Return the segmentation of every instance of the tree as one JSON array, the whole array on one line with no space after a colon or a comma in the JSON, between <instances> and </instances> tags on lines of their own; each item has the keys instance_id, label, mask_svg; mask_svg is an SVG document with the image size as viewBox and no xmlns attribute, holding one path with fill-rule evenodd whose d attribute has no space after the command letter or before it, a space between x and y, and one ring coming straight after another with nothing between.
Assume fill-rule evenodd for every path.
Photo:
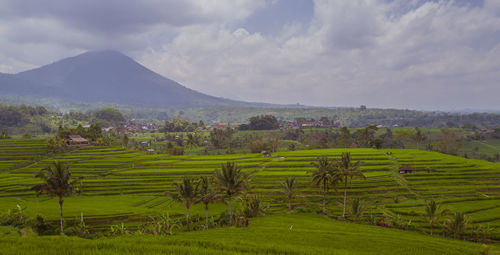
<instances>
[{"instance_id":1,"label":"tree","mask_svg":"<svg viewBox=\"0 0 500 255\"><path fill-rule=\"evenodd\" d=\"M355 139L355 143L356 143L358 147L370 147L371 144L374 139L375 134L378 129L376 126L372 125L365 128L357 130L354 134Z\"/></svg>"},{"instance_id":2,"label":"tree","mask_svg":"<svg viewBox=\"0 0 500 255\"><path fill-rule=\"evenodd\" d=\"M87 132L87 138L88 138L93 141L96 141L103 136L102 133L102 129L100 125L96 123L92 123L94 124L91 124ZM64 138L66 138L65 136Z\"/></svg>"},{"instance_id":3,"label":"tree","mask_svg":"<svg viewBox=\"0 0 500 255\"><path fill-rule=\"evenodd\" d=\"M193 133L188 133L186 137L187 137L186 142L186 146L192 149L192 148L197 146L197 139L196 135L192 134Z\"/></svg>"},{"instance_id":4,"label":"tree","mask_svg":"<svg viewBox=\"0 0 500 255\"><path fill-rule=\"evenodd\" d=\"M0 139L9 139L10 137L6 131L2 131L0 134Z\"/></svg>"},{"instance_id":5,"label":"tree","mask_svg":"<svg viewBox=\"0 0 500 255\"><path fill-rule=\"evenodd\" d=\"M209 138L211 143L214 147L219 149L227 146L231 143L234 132L234 130L229 127L225 128L227 129L215 129L211 132L210 133Z\"/></svg>"},{"instance_id":6,"label":"tree","mask_svg":"<svg viewBox=\"0 0 500 255\"><path fill-rule=\"evenodd\" d=\"M437 139L437 143L436 143L438 151L444 153L448 154L457 155L463 145L463 141L461 136L459 132L455 130L445 129L441 129L441 134Z\"/></svg>"},{"instance_id":7,"label":"tree","mask_svg":"<svg viewBox=\"0 0 500 255\"><path fill-rule=\"evenodd\" d=\"M339 147L343 147L346 148L350 147L352 139L351 134L348 128L346 127L342 127L340 130L340 134L338 138L338 142Z\"/></svg>"},{"instance_id":8,"label":"tree","mask_svg":"<svg viewBox=\"0 0 500 255\"><path fill-rule=\"evenodd\" d=\"M241 194L249 188L250 178L251 173L243 173L236 163L230 162L226 162L225 164L221 164L221 169L215 169L215 184L221 192L222 191L228 198L229 214L231 225L232 221L231 202L233 197Z\"/></svg>"},{"instance_id":9,"label":"tree","mask_svg":"<svg viewBox=\"0 0 500 255\"><path fill-rule=\"evenodd\" d=\"M441 210L440 212L440 204L438 203L434 200L431 200L425 203L425 210L423 214L421 214L421 217L429 223L430 227L430 235L433 235L433 229L435 224L438 223L441 218L449 213L449 211L447 210Z\"/></svg>"},{"instance_id":10,"label":"tree","mask_svg":"<svg viewBox=\"0 0 500 255\"><path fill-rule=\"evenodd\" d=\"M129 138L125 133L122 138L122 146L126 148L128 147L129 139Z\"/></svg>"},{"instance_id":11,"label":"tree","mask_svg":"<svg viewBox=\"0 0 500 255\"><path fill-rule=\"evenodd\" d=\"M271 133L269 136L269 141L271 148L271 150L273 153L278 151L279 144L280 140L280 137L278 133Z\"/></svg>"},{"instance_id":12,"label":"tree","mask_svg":"<svg viewBox=\"0 0 500 255\"><path fill-rule=\"evenodd\" d=\"M280 185L283 190L282 191L284 196L286 197L288 205L288 210L292 210L292 206L291 202L298 192L297 187L297 183L295 177L289 178L291 177L287 177L284 182L281 182Z\"/></svg>"},{"instance_id":13,"label":"tree","mask_svg":"<svg viewBox=\"0 0 500 255\"><path fill-rule=\"evenodd\" d=\"M445 226L450 234L452 234L454 238L461 237L463 236L468 226L469 221L469 217L467 217L464 213L460 212L456 212L451 219L448 219L445 224Z\"/></svg>"},{"instance_id":14,"label":"tree","mask_svg":"<svg viewBox=\"0 0 500 255\"><path fill-rule=\"evenodd\" d=\"M415 141L417 149L420 149L420 144L427 139L427 137L426 135L422 133L421 129L419 127L415 127L415 132L412 138Z\"/></svg>"},{"instance_id":15,"label":"tree","mask_svg":"<svg viewBox=\"0 0 500 255\"><path fill-rule=\"evenodd\" d=\"M70 167L64 163L59 161L55 161L52 166L42 169L42 171L35 176L42 179L45 182L42 184L37 184L30 189L36 191L38 195L45 193L51 196L56 196L59 198L60 214L60 228L61 234L64 233L63 224L63 201L64 196L68 196L72 194L75 185L78 181L78 179L71 179L71 174Z\"/></svg>"},{"instance_id":16,"label":"tree","mask_svg":"<svg viewBox=\"0 0 500 255\"><path fill-rule=\"evenodd\" d=\"M106 107L96 111L95 116L98 119L107 121L115 124L124 122L125 120L124 116L120 113L120 111L114 108L110 107Z\"/></svg>"},{"instance_id":17,"label":"tree","mask_svg":"<svg viewBox=\"0 0 500 255\"><path fill-rule=\"evenodd\" d=\"M212 185L213 187L213 179L206 176L202 176L199 180L200 189L199 190L200 196L198 200L197 199L197 203L203 203L205 206L206 222L206 226L207 230L209 226L208 217L208 207L209 203L213 203L213 202L217 201L217 193L213 190Z\"/></svg>"},{"instance_id":18,"label":"tree","mask_svg":"<svg viewBox=\"0 0 500 255\"><path fill-rule=\"evenodd\" d=\"M319 187L323 189L322 195L323 193L322 213L326 215L326 196L330 188L331 187L335 188L337 183L340 181L339 175L334 171L334 166L332 162L325 156L317 158L317 162L310 163L317 169L312 171L312 180L311 182L313 186Z\"/></svg>"},{"instance_id":19,"label":"tree","mask_svg":"<svg viewBox=\"0 0 500 255\"><path fill-rule=\"evenodd\" d=\"M171 197L179 201L183 201L185 202L186 212L186 219L187 231L189 231L189 212L190 206L196 202L196 200L198 193L199 183L195 182L194 179L185 176L182 181L181 183L173 183L173 185L177 193L178 194L171 194Z\"/></svg>"},{"instance_id":20,"label":"tree","mask_svg":"<svg viewBox=\"0 0 500 255\"><path fill-rule=\"evenodd\" d=\"M415 130L411 129L398 129L400 130L396 130L396 139L403 144L403 148L408 147L412 140L413 142L415 137Z\"/></svg>"},{"instance_id":21,"label":"tree","mask_svg":"<svg viewBox=\"0 0 500 255\"><path fill-rule=\"evenodd\" d=\"M240 125L240 130L268 130L275 129L279 128L279 123L275 116L271 115L263 115L259 116L254 116L250 118L249 119L249 124L246 124Z\"/></svg>"},{"instance_id":22,"label":"tree","mask_svg":"<svg viewBox=\"0 0 500 255\"><path fill-rule=\"evenodd\" d=\"M337 161L335 166L336 170L340 176L344 179L344 201L342 218L345 218L346 205L347 199L347 187L348 182L351 183L353 178L358 177L366 178L360 170L358 169L362 162L360 161L353 163L350 152L345 152L341 154L341 159Z\"/></svg>"}]
</instances>

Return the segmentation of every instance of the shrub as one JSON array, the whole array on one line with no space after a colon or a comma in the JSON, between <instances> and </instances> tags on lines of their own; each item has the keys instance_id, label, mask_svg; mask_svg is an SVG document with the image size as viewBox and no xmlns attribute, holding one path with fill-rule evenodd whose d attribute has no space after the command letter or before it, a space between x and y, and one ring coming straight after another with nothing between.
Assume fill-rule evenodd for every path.
<instances>
[{"instance_id":1,"label":"shrub","mask_svg":"<svg viewBox=\"0 0 500 255\"><path fill-rule=\"evenodd\" d=\"M111 235L115 235L116 236L121 235L125 235L129 234L129 231L123 223L119 224L121 225L113 225L110 227L110 231Z\"/></svg>"},{"instance_id":2,"label":"shrub","mask_svg":"<svg viewBox=\"0 0 500 255\"><path fill-rule=\"evenodd\" d=\"M57 233L57 227L54 226L45 221L45 220L42 216L38 215L33 221L32 223L33 227L32 225L33 230L37 232L39 236L40 235L52 235Z\"/></svg>"},{"instance_id":3,"label":"shrub","mask_svg":"<svg viewBox=\"0 0 500 255\"><path fill-rule=\"evenodd\" d=\"M171 155L183 155L184 153L184 149L182 147L176 146L174 146L168 149L168 154Z\"/></svg>"},{"instance_id":4,"label":"shrub","mask_svg":"<svg viewBox=\"0 0 500 255\"><path fill-rule=\"evenodd\" d=\"M299 207L295 207L292 212L297 214L300 213L309 213L312 211L309 208L301 206L297 206Z\"/></svg>"},{"instance_id":5,"label":"shrub","mask_svg":"<svg viewBox=\"0 0 500 255\"><path fill-rule=\"evenodd\" d=\"M151 217L150 215L149 222L145 224L140 227L140 231L145 234L160 235L173 235L174 228L175 229L179 229L181 228L181 224L176 220L171 220L168 214L162 214L162 215L155 217Z\"/></svg>"},{"instance_id":6,"label":"shrub","mask_svg":"<svg viewBox=\"0 0 500 255\"><path fill-rule=\"evenodd\" d=\"M18 204L16 208L7 210L4 214L0 215L0 225L16 227L17 228L21 228L28 224L28 218L24 213L24 209L25 211L26 207L22 207Z\"/></svg>"},{"instance_id":7,"label":"shrub","mask_svg":"<svg viewBox=\"0 0 500 255\"><path fill-rule=\"evenodd\" d=\"M242 205L242 209L241 211L243 216L247 218L256 217L257 217L262 213L264 212L263 208L262 199L259 195L250 195L248 194L241 199Z\"/></svg>"}]
</instances>

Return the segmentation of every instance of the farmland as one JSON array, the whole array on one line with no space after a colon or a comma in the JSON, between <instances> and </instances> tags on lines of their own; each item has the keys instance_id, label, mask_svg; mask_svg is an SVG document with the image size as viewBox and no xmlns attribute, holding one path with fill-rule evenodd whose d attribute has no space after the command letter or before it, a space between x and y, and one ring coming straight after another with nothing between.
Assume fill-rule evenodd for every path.
<instances>
[{"instance_id":1,"label":"farmland","mask_svg":"<svg viewBox=\"0 0 500 255\"><path fill-rule=\"evenodd\" d=\"M392 229L388 229L372 226L334 221L323 216L311 214L302 214L298 215L276 215L252 219L251 225L247 228L221 228L192 232L183 232L169 237L158 237L133 235L111 238L101 238L97 240L90 240L73 237L52 236L48 237L21 237L3 232L4 237L0 239L0 254L7 254L155 254L420 254L424 255L433 254L479 254L482 248L479 244L443 238L427 236L412 232Z\"/></svg>"},{"instance_id":2,"label":"farmland","mask_svg":"<svg viewBox=\"0 0 500 255\"><path fill-rule=\"evenodd\" d=\"M387 215L398 215L411 224L415 232L429 232L429 226L420 218L426 200L433 199L441 203L443 207L455 212L464 212L471 220L471 225L486 225L493 228L492 238L500 241L500 164L478 160L468 159L427 151L402 149L330 149L276 152L270 157L263 157L259 154L201 155L172 156L163 154L149 154L117 147L94 146L81 148L52 156L47 154L43 139L11 139L0 141L0 213L19 206L31 217L41 215L50 221L57 221L58 215L57 199L45 196L37 197L29 188L41 182L34 175L56 159L70 164L74 177L85 177L81 182L80 194L65 198L64 215L68 224L83 216L87 224L95 231L108 231L111 225L124 223L129 229L134 230L149 216L167 213L174 218L180 218L185 212L184 206L163 195L165 191L173 191L172 183L185 176L196 176L211 175L223 162L234 161L246 171L256 171L252 176L252 192L262 196L266 206L266 213L280 216L269 216L255 219L255 228L251 225L249 230L254 231L265 229L268 224L271 230L289 219L295 226L305 220L299 215L283 215L287 208L281 196L279 183L289 176L297 178L301 196L293 202L295 207L307 212L320 212L321 198L318 188L311 187L309 170L313 170L312 162L322 155L337 160L342 152L351 152L354 161L363 161L361 168L367 179L354 179L348 193L350 197L359 197L369 205L364 218L375 217L381 218ZM341 215L342 193L333 191L328 194L327 206L329 218L336 218ZM209 234L204 233L181 233L168 242L181 246L191 234L203 239ZM219 203L210 205L209 216L214 219L227 209L226 205ZM191 212L195 220L205 213L201 204L192 206ZM415 173L399 175L398 168L403 165L410 165L416 169ZM115 246L128 238L103 240L103 245ZM92 247L96 243L80 243L69 237L68 242L76 247L82 245ZM197 245L202 246L227 245L211 240ZM347 229L346 223L328 221L333 226ZM251 235L256 233L241 233L245 231L231 228L235 235ZM370 231L388 231L379 227L359 226L359 228L369 227ZM210 230L215 235L223 235L223 230ZM249 251L229 248L231 252L244 253ZM417 247L408 247L418 254L421 250ZM43 243L49 242L50 238L33 241ZM15 237L3 242L20 242ZM419 233L407 233L422 238ZM437 233L442 233L442 228L438 226ZM152 245L160 240L151 239Z\"/></svg>"}]
</instances>

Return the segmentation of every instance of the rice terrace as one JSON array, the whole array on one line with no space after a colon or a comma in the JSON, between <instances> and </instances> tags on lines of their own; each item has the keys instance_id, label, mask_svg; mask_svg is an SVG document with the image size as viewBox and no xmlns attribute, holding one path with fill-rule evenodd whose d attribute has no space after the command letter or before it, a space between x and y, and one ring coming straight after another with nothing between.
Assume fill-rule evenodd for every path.
<instances>
[{"instance_id":1,"label":"rice terrace","mask_svg":"<svg viewBox=\"0 0 500 255\"><path fill-rule=\"evenodd\" d=\"M500 36L500 0L355 0L212 0L156 1L0 0L0 255L49 254L343 254L500 255Z\"/></svg>"},{"instance_id":2,"label":"rice terrace","mask_svg":"<svg viewBox=\"0 0 500 255\"><path fill-rule=\"evenodd\" d=\"M10 139L1 141L2 168L0 208L5 213L8 209L11 217L35 217L40 214L46 222L58 222L57 198L35 197L30 188L41 182L34 175L55 160L70 164L72 175L81 178L79 194L65 198L64 215L68 231L81 231L78 224L84 224L88 231L103 236L97 241L79 241L73 238L66 243L68 251L83 246L104 253L119 253L123 242L137 242L135 232L148 227L148 220L167 215L169 222L178 226L163 240L169 244L167 250L176 253L191 251L190 234L197 240L195 247L201 252L258 253L276 249L275 253L321 253L340 252L345 248L361 253L372 253L374 248L365 250L345 241L347 235L364 240L366 233L372 233L368 240L378 247L381 254L398 249L403 253L442 254L473 254L480 250L480 245L437 237L430 238L424 235L429 232L429 223L420 214L425 213L426 201L435 200L450 211L466 213L470 227L459 234L464 239L486 238L493 242L500 239L498 228L500 221L499 184L500 164L417 150L391 149L331 149L279 152L267 157L257 154L211 155L207 156L187 155L182 156L156 155L116 147L100 146L84 147L46 158L39 158L46 153L43 139ZM185 206L163 195L165 191L175 192L172 183L186 176L195 178L214 175L214 170L229 161L234 162L246 172L253 171L250 194L258 194L265 210L260 217L251 219L248 228L229 227L230 235L217 228L219 216L228 208L220 202L209 205L209 226L217 229L204 230L204 204L196 204L190 209L192 228L200 231L183 234ZM357 225L335 221L342 213L342 191L328 191L326 216L313 215L321 210L321 190L310 186L312 164L320 155L335 160L345 151L352 153L352 161L363 161L360 169L367 179L353 179L348 189L349 199L360 198L367 209L360 216L348 212L347 222L357 219ZM320 245L311 250L297 247L297 243L287 243L280 240L279 244L268 246L255 245L256 231L265 231L271 240L276 237L271 233L284 233L287 238L298 238L300 234L319 235L315 238L339 238L345 247L331 244ZM23 242L23 249L31 250L30 246L49 245L39 253L51 253L51 240L38 237L18 237L11 229L3 227L2 252L11 253L18 242ZM293 211L289 212L279 183L289 177L296 179L297 195L292 202ZM142 235L139 241L152 244L132 249L150 249L151 253L163 252L160 239ZM416 173L399 174L400 165L414 165ZM235 234L248 242L240 247L229 245ZM435 225L434 236L448 236L448 229ZM103 242L108 244L104 250L96 249ZM381 244L395 241L394 248ZM435 247L428 247L427 242L440 243ZM119 238L102 237L120 235ZM111 231L119 234L103 234ZM227 236L219 240L218 235ZM396 229L410 230L405 232Z\"/></svg>"}]
</instances>

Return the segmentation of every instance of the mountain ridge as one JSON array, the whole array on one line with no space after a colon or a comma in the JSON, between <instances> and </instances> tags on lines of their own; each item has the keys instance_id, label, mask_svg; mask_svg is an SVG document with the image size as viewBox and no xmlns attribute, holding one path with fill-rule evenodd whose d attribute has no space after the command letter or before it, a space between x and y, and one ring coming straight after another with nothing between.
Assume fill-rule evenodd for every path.
<instances>
[{"instance_id":1,"label":"mountain ridge","mask_svg":"<svg viewBox=\"0 0 500 255\"><path fill-rule=\"evenodd\" d=\"M208 95L186 87L168 78L156 73L141 65L131 58L117 51L109 50L89 51L76 56L66 58L44 66L14 74L0 74L0 93L7 95L44 97L89 102L105 102L130 105L137 107L166 108L174 108L208 106L277 106L272 104L254 103L239 101Z\"/></svg>"}]
</instances>

